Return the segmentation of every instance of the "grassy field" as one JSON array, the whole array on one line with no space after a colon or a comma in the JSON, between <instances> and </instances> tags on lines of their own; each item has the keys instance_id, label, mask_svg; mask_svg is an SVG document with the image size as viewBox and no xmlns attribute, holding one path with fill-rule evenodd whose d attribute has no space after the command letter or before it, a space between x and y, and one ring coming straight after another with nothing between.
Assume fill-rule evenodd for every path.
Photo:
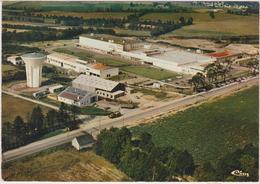
<instances>
[{"instance_id":1,"label":"grassy field","mask_svg":"<svg viewBox=\"0 0 260 184\"><path fill-rule=\"evenodd\" d=\"M139 37L137 36L142 37L140 36L148 37L150 36L150 32L149 31L135 30L123 29L119 28L115 28L114 30L116 33L117 34L121 35L119 34L130 36L135 36Z\"/></svg>"},{"instance_id":2,"label":"grassy field","mask_svg":"<svg viewBox=\"0 0 260 184\"><path fill-rule=\"evenodd\" d=\"M40 12L34 13L35 15L39 14L51 16L63 16L80 17L78 18L83 17L83 19L99 18L114 19L122 19L133 13L121 12L67 12L55 11L51 11L49 12Z\"/></svg>"},{"instance_id":3,"label":"grassy field","mask_svg":"<svg viewBox=\"0 0 260 184\"><path fill-rule=\"evenodd\" d=\"M19 115L20 116L26 121L27 117L28 117L28 113L31 113L32 109L37 106L39 105L22 99L13 97L9 95L3 94L2 95L2 122L6 122L8 121L12 122L15 118L15 117ZM40 106L45 114L49 110L49 108L41 106ZM20 105L17 105L18 104Z\"/></svg>"},{"instance_id":4,"label":"grassy field","mask_svg":"<svg viewBox=\"0 0 260 184\"><path fill-rule=\"evenodd\" d=\"M90 106L85 107L81 108L81 114L92 115L96 115L105 116L110 114L111 113L107 111L96 107Z\"/></svg>"},{"instance_id":5,"label":"grassy field","mask_svg":"<svg viewBox=\"0 0 260 184\"><path fill-rule=\"evenodd\" d=\"M159 146L173 146L182 149L187 149L193 156L197 164L203 161L211 161L214 165L218 159L229 152L233 151L238 148L240 148L249 143L252 143L258 146L258 131L259 127L258 120L259 122L258 114L259 110L258 103L259 96L258 91L258 85L251 88L240 92L239 92L234 95L217 100L217 101L205 103L197 107L194 107L165 118L158 120L151 124L143 125L135 127L131 130L134 132L139 132L146 131L152 134L155 144Z\"/></svg>"},{"instance_id":6,"label":"grassy field","mask_svg":"<svg viewBox=\"0 0 260 184\"><path fill-rule=\"evenodd\" d=\"M53 149L48 151L42 152L34 156L29 157L26 159L22 159L3 166L2 175L2 179L9 181L124 181L129 180L127 176L123 173L121 171L117 170L115 166L108 162L103 158L90 151L83 151L79 152L70 146L65 147L67 148L61 148Z\"/></svg>"},{"instance_id":7,"label":"grassy field","mask_svg":"<svg viewBox=\"0 0 260 184\"><path fill-rule=\"evenodd\" d=\"M10 64L2 64L2 72L8 72L18 70L18 68Z\"/></svg>"},{"instance_id":8,"label":"grassy field","mask_svg":"<svg viewBox=\"0 0 260 184\"><path fill-rule=\"evenodd\" d=\"M242 16L231 14L227 14L223 12L215 13L215 18L213 19L208 16L210 15L206 12L202 13L150 13L143 16L141 20L156 20L161 19L159 20L165 21L170 20L175 22L182 16L186 18L192 17L194 19L193 24L189 26L185 26L182 28L174 31L165 35L166 36L182 36L186 37L199 36L203 37L204 36L219 36L224 35L222 36L253 35L259 35L259 30L258 28L259 24L259 20L258 16L254 15L246 16Z\"/></svg>"},{"instance_id":9,"label":"grassy field","mask_svg":"<svg viewBox=\"0 0 260 184\"><path fill-rule=\"evenodd\" d=\"M143 76L149 78L157 80L161 80L171 78L175 78L177 75L177 73L172 72L161 69L154 68L145 66L135 66L131 65L133 66L128 66L120 68L123 69L121 70L128 72Z\"/></svg>"}]
</instances>

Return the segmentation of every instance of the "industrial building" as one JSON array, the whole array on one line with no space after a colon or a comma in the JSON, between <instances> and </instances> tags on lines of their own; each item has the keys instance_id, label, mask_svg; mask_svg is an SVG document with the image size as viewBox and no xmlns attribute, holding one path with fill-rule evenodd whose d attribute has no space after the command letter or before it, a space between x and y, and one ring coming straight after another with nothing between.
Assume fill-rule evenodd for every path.
<instances>
[{"instance_id":1,"label":"industrial building","mask_svg":"<svg viewBox=\"0 0 260 184\"><path fill-rule=\"evenodd\" d=\"M115 99L125 94L125 85L121 83L104 79L95 76L85 75L82 74L72 81L72 87L87 91L95 93L100 97L114 100Z\"/></svg>"},{"instance_id":2,"label":"industrial building","mask_svg":"<svg viewBox=\"0 0 260 184\"><path fill-rule=\"evenodd\" d=\"M88 105L93 103L97 101L98 99L97 95L94 93L87 91L82 90L77 88L72 87L68 87L58 95L58 101L66 103L66 104L79 106L79 107Z\"/></svg>"},{"instance_id":3,"label":"industrial building","mask_svg":"<svg viewBox=\"0 0 260 184\"><path fill-rule=\"evenodd\" d=\"M180 73L189 74L195 74L198 72L202 72L206 64L216 61L216 58L199 53L195 53L186 51L179 49L174 48L174 47L152 44L144 42L140 42L140 40L129 39L125 38L113 37L110 36L106 37L103 35L96 36L98 35L83 35L79 37L79 45L86 48L104 52L111 54L120 55L121 57L133 60L137 60L143 63L148 64L164 69Z\"/></svg>"},{"instance_id":4,"label":"industrial building","mask_svg":"<svg viewBox=\"0 0 260 184\"><path fill-rule=\"evenodd\" d=\"M88 61L81 60L78 58L74 56L66 54L54 53L50 54L47 57L46 63L63 68L69 70L74 71L80 73L84 73L86 70L86 66L88 63Z\"/></svg>"},{"instance_id":5,"label":"industrial building","mask_svg":"<svg viewBox=\"0 0 260 184\"><path fill-rule=\"evenodd\" d=\"M23 65L24 63L24 62L20 56L9 56L11 57L7 57L7 61L10 62L15 65Z\"/></svg>"},{"instance_id":6,"label":"industrial building","mask_svg":"<svg viewBox=\"0 0 260 184\"><path fill-rule=\"evenodd\" d=\"M102 35L103 34L99 35L89 34L91 35L83 35L79 36L79 45L83 47L104 51L104 52L109 53L116 51L116 52L121 51L127 51L135 49L142 48L143 47L143 43L139 40L136 40L128 38L123 38L114 36Z\"/></svg>"},{"instance_id":7,"label":"industrial building","mask_svg":"<svg viewBox=\"0 0 260 184\"><path fill-rule=\"evenodd\" d=\"M95 63L92 61L87 61L81 60L74 56L66 54L54 53L50 54L47 57L46 63L59 67L69 70L74 71L80 73L84 73L84 74L97 76L103 78L107 78L118 75L119 71L119 69L114 67L110 67L102 64L100 63Z\"/></svg>"},{"instance_id":8,"label":"industrial building","mask_svg":"<svg viewBox=\"0 0 260 184\"><path fill-rule=\"evenodd\" d=\"M35 87L40 87L41 83L42 75L42 64L46 59L46 55L39 53L28 53L30 54L25 54L21 56L22 59L25 63L26 72L27 86L30 87L37 88Z\"/></svg>"},{"instance_id":9,"label":"industrial building","mask_svg":"<svg viewBox=\"0 0 260 184\"><path fill-rule=\"evenodd\" d=\"M100 63L92 63L94 64L90 64L86 66L86 72L84 72L88 75L95 76L103 78L108 78L113 76L117 76L119 73L119 69L114 67L110 67L102 64Z\"/></svg>"}]
</instances>

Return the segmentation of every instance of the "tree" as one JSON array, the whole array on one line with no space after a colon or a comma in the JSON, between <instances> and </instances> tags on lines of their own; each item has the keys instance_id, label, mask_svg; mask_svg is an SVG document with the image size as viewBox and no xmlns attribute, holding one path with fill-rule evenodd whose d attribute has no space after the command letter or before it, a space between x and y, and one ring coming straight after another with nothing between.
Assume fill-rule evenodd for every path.
<instances>
[{"instance_id":1,"label":"tree","mask_svg":"<svg viewBox=\"0 0 260 184\"><path fill-rule=\"evenodd\" d=\"M52 130L54 130L54 129L63 127L62 124L62 122L59 122L58 114L55 110L51 109L50 109L47 114L46 117L44 125L44 128Z\"/></svg>"},{"instance_id":2,"label":"tree","mask_svg":"<svg viewBox=\"0 0 260 184\"><path fill-rule=\"evenodd\" d=\"M33 134L33 136L41 136L43 132L44 116L42 112L42 109L38 106L34 108L31 114L30 122L30 126Z\"/></svg>"},{"instance_id":3,"label":"tree","mask_svg":"<svg viewBox=\"0 0 260 184\"><path fill-rule=\"evenodd\" d=\"M99 135L97 136L97 140L95 146L95 150L98 155L102 155L103 156L107 159L113 163L114 163L118 164L122 155L123 152L126 146L130 141L132 136L130 131L126 128L119 129L117 128L112 128L108 130L106 129L101 131Z\"/></svg>"},{"instance_id":4,"label":"tree","mask_svg":"<svg viewBox=\"0 0 260 184\"><path fill-rule=\"evenodd\" d=\"M202 73L199 72L193 76L191 80L191 81L194 85L194 90L196 91L201 87L205 87L206 84L205 77Z\"/></svg>"},{"instance_id":5,"label":"tree","mask_svg":"<svg viewBox=\"0 0 260 184\"><path fill-rule=\"evenodd\" d=\"M206 162L204 163L195 169L194 176L198 181L215 181L217 180L216 171L213 167L210 162Z\"/></svg>"},{"instance_id":6,"label":"tree","mask_svg":"<svg viewBox=\"0 0 260 184\"><path fill-rule=\"evenodd\" d=\"M146 132L142 132L140 136L140 140L139 145L140 148L149 152L150 151L151 151L154 146L153 142L152 141L152 135Z\"/></svg>"},{"instance_id":7,"label":"tree","mask_svg":"<svg viewBox=\"0 0 260 184\"><path fill-rule=\"evenodd\" d=\"M181 174L181 176L188 174L192 175L194 171L195 166L194 163L192 155L189 154L187 150L184 150L184 151L180 153L177 157L176 162L176 169L177 173Z\"/></svg>"},{"instance_id":8,"label":"tree","mask_svg":"<svg viewBox=\"0 0 260 184\"><path fill-rule=\"evenodd\" d=\"M77 115L80 114L81 110L78 106L72 105L71 107L70 105L70 110L72 114L73 120L75 123Z\"/></svg>"},{"instance_id":9,"label":"tree","mask_svg":"<svg viewBox=\"0 0 260 184\"><path fill-rule=\"evenodd\" d=\"M216 64L214 63L210 63L212 64L208 64L204 69L205 74L206 72L206 76L208 79L209 83L213 83L211 82L215 81L217 75L217 71Z\"/></svg>"},{"instance_id":10,"label":"tree","mask_svg":"<svg viewBox=\"0 0 260 184\"><path fill-rule=\"evenodd\" d=\"M247 172L249 173L253 171L256 166L255 167L256 162L255 158L249 155L246 154L244 155L240 158L240 160L242 171Z\"/></svg>"},{"instance_id":11,"label":"tree","mask_svg":"<svg viewBox=\"0 0 260 184\"><path fill-rule=\"evenodd\" d=\"M209 14L209 15L213 20L215 17L214 11L210 11Z\"/></svg>"},{"instance_id":12,"label":"tree","mask_svg":"<svg viewBox=\"0 0 260 184\"><path fill-rule=\"evenodd\" d=\"M15 143L15 134L13 130L13 126L12 126L13 124L9 122L6 122L2 123L2 147L3 151L13 148Z\"/></svg>"},{"instance_id":13,"label":"tree","mask_svg":"<svg viewBox=\"0 0 260 184\"><path fill-rule=\"evenodd\" d=\"M16 117L13 123L13 127L16 139L17 146L18 145L20 145L25 143L26 141L26 126L23 120L20 116L16 116Z\"/></svg>"}]
</instances>

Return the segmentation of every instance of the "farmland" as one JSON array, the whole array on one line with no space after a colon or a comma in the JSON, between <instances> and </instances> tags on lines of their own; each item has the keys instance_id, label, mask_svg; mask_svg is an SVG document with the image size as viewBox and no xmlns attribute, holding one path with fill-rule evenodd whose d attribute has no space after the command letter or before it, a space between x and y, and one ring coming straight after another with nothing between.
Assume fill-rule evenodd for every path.
<instances>
[{"instance_id":1,"label":"farmland","mask_svg":"<svg viewBox=\"0 0 260 184\"><path fill-rule=\"evenodd\" d=\"M205 103L197 107L194 107L170 116L157 120L151 124L137 126L133 128L133 132L139 132L146 131L152 134L154 143L159 146L173 146L182 149L187 149L193 156L197 164L204 161L211 161L214 165L219 158L228 153L249 143L252 143L258 146L258 120L258 100L259 96L258 91L258 85L237 93L231 96L226 97L213 102Z\"/></svg>"},{"instance_id":2,"label":"farmland","mask_svg":"<svg viewBox=\"0 0 260 184\"><path fill-rule=\"evenodd\" d=\"M28 114L29 113L31 113L32 109L37 106L39 105L31 102L26 101L22 99L13 97L9 95L3 94L2 95L2 121L5 122L9 121L10 122L14 120L16 116L20 116L25 120L27 120ZM40 106L45 114L46 113L49 109L46 107ZM17 105L18 104L20 105Z\"/></svg>"},{"instance_id":3,"label":"farmland","mask_svg":"<svg viewBox=\"0 0 260 184\"><path fill-rule=\"evenodd\" d=\"M83 151L79 152L68 146L61 148L53 148L42 152L24 159L16 161L4 166L2 172L2 176L4 180L11 181L125 181L129 179L125 174L118 170L117 170L115 166L108 162L103 158L90 151Z\"/></svg>"},{"instance_id":4,"label":"farmland","mask_svg":"<svg viewBox=\"0 0 260 184\"><path fill-rule=\"evenodd\" d=\"M258 35L258 16L255 15L245 16L236 15L220 12L215 14L215 19L210 18L209 13L150 13L145 15L140 19L145 20L159 20L166 21L170 20L175 22L182 16L186 18L192 17L194 20L193 25L187 26L169 33L163 36L176 36L191 37L195 36L202 37L210 37L227 36L250 35Z\"/></svg>"}]
</instances>

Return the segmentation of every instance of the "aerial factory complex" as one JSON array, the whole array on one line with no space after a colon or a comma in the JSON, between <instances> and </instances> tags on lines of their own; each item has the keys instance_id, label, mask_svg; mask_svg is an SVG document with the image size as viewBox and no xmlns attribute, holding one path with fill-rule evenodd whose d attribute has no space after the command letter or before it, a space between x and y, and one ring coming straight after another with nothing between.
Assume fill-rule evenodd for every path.
<instances>
[{"instance_id":1,"label":"aerial factory complex","mask_svg":"<svg viewBox=\"0 0 260 184\"><path fill-rule=\"evenodd\" d=\"M64 181L68 182L97 181L141 181L152 182L157 181L184 182L208 181L259 182L259 19L259 2L220 1L164 2L141 1L137 2L85 2L74 1L40 2L4 1L2 8L2 144L2 180L7 181Z\"/></svg>"}]
</instances>

